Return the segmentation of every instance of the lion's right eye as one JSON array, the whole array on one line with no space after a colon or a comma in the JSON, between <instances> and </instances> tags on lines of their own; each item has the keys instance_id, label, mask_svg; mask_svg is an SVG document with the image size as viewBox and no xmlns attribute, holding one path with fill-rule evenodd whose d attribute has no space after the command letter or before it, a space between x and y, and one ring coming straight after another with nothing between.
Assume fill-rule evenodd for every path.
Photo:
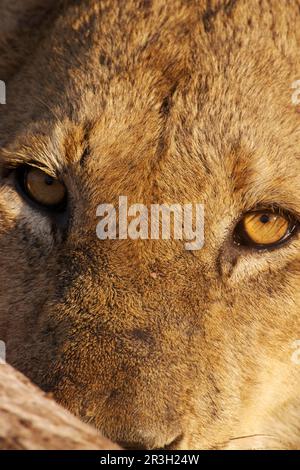
<instances>
[{"instance_id":1,"label":"lion's right eye","mask_svg":"<svg viewBox=\"0 0 300 470\"><path fill-rule=\"evenodd\" d=\"M63 210L66 204L67 192L65 185L57 179L50 176L46 173L34 167L26 166L17 169L17 179L18 185L22 193L32 201L45 209L52 210Z\"/></svg>"},{"instance_id":2,"label":"lion's right eye","mask_svg":"<svg viewBox=\"0 0 300 470\"><path fill-rule=\"evenodd\" d=\"M297 222L292 217L269 210L260 210L246 213L238 225L235 232L235 240L240 244L254 248L260 249L277 247L290 238L294 232L297 226Z\"/></svg>"}]
</instances>

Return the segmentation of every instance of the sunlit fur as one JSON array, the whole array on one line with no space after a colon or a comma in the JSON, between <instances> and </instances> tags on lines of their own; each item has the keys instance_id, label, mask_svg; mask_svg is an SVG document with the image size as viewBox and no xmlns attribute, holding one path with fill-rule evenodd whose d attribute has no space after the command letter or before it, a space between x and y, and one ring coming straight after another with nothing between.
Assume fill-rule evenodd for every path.
<instances>
[{"instance_id":1,"label":"sunlit fur","mask_svg":"<svg viewBox=\"0 0 300 470\"><path fill-rule=\"evenodd\" d=\"M0 78L7 82L7 104L0 107L0 339L6 341L8 360L75 414L99 428L106 436L127 446L151 448L300 448L300 366L292 361L292 343L300 338L300 241L297 234L278 249L267 251L248 250L233 243L232 233L243 213L261 207L277 207L300 218L300 108L292 103L292 83L300 77L300 0L189 0L74 0L66 1L24 0L0 0ZM96 207L103 202L117 204L119 195L127 195L130 203L203 203L205 208L205 248L188 252L181 241L98 240L96 236ZM11 167L28 162L65 181L69 194L69 208L64 220L56 220L29 204L16 190Z\"/></svg>"}]
</instances>

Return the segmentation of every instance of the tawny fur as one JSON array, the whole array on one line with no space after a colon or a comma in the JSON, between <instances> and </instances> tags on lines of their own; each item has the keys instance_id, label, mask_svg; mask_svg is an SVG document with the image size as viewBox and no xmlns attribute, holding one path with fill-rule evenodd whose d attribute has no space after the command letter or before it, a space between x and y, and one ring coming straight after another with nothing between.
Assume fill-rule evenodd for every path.
<instances>
[{"instance_id":1,"label":"tawny fur","mask_svg":"<svg viewBox=\"0 0 300 470\"><path fill-rule=\"evenodd\" d=\"M300 77L300 0L220 0L126 0L14 1L0 0L1 13L0 26L0 79L7 81L7 104L0 107L0 339L6 341L8 361L56 397L60 403L116 441L149 448L172 446L178 448L300 448L300 365L293 364L291 344L300 338L300 239L296 237L277 250L258 252L243 249L232 244L232 232L241 214L259 206L276 205L300 217L300 114L292 102L292 83ZM203 203L205 207L205 248L189 253L180 241L99 241L96 237L96 206L103 202L117 203L118 195L127 195L130 203ZM13 175L4 169L26 162L31 162L65 181L70 197L68 221L62 225L29 206L14 188Z\"/></svg>"}]
</instances>

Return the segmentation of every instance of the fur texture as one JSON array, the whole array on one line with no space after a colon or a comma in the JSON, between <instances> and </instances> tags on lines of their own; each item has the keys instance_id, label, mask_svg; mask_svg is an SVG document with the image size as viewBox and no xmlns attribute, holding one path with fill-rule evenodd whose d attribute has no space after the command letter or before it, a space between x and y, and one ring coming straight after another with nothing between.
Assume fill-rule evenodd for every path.
<instances>
[{"instance_id":1,"label":"fur texture","mask_svg":"<svg viewBox=\"0 0 300 470\"><path fill-rule=\"evenodd\" d=\"M7 360L86 422L92 423L107 436L129 447L158 448L300 448L300 366L291 362L291 344L300 337L300 241L298 236L277 250L259 252L238 247L232 243L232 232L241 214L259 206L277 206L300 217L300 116L291 100L291 84L300 77L300 2L283 0L131 0L1 1L0 30L0 78L7 81L7 106L0 106L0 339L7 341ZM205 248L189 253L180 241L99 241L96 237L96 206L103 202L117 203L118 195L127 195L130 203L167 203L202 202L205 206ZM69 210L65 221L53 219L28 205L16 190L10 168L28 162L64 179L69 193Z\"/></svg>"}]
</instances>

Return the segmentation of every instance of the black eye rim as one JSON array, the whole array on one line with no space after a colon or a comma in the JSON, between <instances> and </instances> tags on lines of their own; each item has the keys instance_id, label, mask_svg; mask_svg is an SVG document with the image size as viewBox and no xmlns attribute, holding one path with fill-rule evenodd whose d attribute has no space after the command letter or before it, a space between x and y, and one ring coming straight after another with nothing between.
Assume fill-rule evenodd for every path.
<instances>
[{"instance_id":1,"label":"black eye rim","mask_svg":"<svg viewBox=\"0 0 300 470\"><path fill-rule=\"evenodd\" d=\"M63 182L60 181L64 186L66 190L64 199L58 204L54 205L48 205L40 203L34 198L30 194L27 188L26 182L26 178L30 170L36 169L44 172L35 166L27 164L29 165L22 165L16 168L15 169L15 181L16 187L19 193L23 198L27 202L34 207L44 212L53 213L61 213L65 212L67 207L68 201L68 192L66 187ZM45 176L48 176L46 172L45 171Z\"/></svg>"},{"instance_id":2,"label":"black eye rim","mask_svg":"<svg viewBox=\"0 0 300 470\"><path fill-rule=\"evenodd\" d=\"M299 228L299 222L296 217L287 211L283 211L278 208L259 208L261 209L250 210L242 214L238 222L236 223L233 234L233 241L236 246L251 250L260 251L271 251L281 247L289 242L293 237L296 233ZM245 217L250 214L266 214L266 213L278 215L285 217L289 224L288 228L285 235L281 239L274 243L268 244L259 244L254 242L248 235L243 226Z\"/></svg>"}]
</instances>

